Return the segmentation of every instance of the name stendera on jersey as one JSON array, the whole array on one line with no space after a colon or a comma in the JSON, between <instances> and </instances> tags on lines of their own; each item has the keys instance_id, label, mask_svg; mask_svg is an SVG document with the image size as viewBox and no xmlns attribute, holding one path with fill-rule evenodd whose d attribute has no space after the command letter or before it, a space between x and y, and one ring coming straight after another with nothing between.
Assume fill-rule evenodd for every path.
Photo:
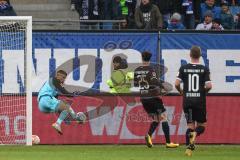
<instances>
[{"instance_id":1,"label":"name stendera on jersey","mask_svg":"<svg viewBox=\"0 0 240 160\"><path fill-rule=\"evenodd\" d=\"M178 78L182 80L183 82L183 88L185 100L192 100L196 102L205 101L205 94L206 96L205 87L205 82L206 84L209 80L210 82L210 73L208 68L200 64L188 64L180 67Z\"/></svg>"},{"instance_id":2,"label":"name stendera on jersey","mask_svg":"<svg viewBox=\"0 0 240 160\"><path fill-rule=\"evenodd\" d=\"M186 97L200 97L201 95L199 88L200 83L199 79L201 78L198 78L202 75L199 75L204 73L204 69L184 69L184 73L186 73L188 77L188 89L186 93Z\"/></svg>"}]
</instances>

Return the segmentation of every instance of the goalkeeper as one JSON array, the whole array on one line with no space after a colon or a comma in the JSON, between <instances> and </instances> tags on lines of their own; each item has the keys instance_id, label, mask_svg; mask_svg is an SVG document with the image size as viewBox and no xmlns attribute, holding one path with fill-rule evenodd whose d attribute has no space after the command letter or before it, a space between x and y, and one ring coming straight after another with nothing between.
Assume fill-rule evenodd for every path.
<instances>
[{"instance_id":1,"label":"goalkeeper","mask_svg":"<svg viewBox=\"0 0 240 160\"><path fill-rule=\"evenodd\" d=\"M52 127L60 134L62 134L61 125L61 124L68 116L69 115L78 122L80 122L79 118L76 117L78 117L74 111L69 104L63 101L58 99L57 97L59 93L69 96L72 96L72 94L66 90L63 86L63 84L67 76L66 72L62 70L58 70L55 76L55 77L50 78L41 88L38 95L38 106L40 111L44 113L60 113L60 114L56 122L52 124Z\"/></svg>"},{"instance_id":2,"label":"goalkeeper","mask_svg":"<svg viewBox=\"0 0 240 160\"><path fill-rule=\"evenodd\" d=\"M111 77L107 82L107 83L111 90L110 89L110 93L130 93L131 84L131 80L133 80L133 72L127 72L126 69L128 66L127 62L126 60L121 58L120 56L117 56L113 58L113 67L114 69L111 75Z\"/></svg>"}]
</instances>

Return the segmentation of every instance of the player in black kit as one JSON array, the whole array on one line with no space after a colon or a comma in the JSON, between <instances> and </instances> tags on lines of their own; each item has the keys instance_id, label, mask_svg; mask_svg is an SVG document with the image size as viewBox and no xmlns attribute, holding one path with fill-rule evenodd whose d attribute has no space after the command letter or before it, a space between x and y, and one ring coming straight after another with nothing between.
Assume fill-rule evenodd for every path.
<instances>
[{"instance_id":1,"label":"player in black kit","mask_svg":"<svg viewBox=\"0 0 240 160\"><path fill-rule=\"evenodd\" d=\"M159 96L160 90L165 88L164 87L163 82L160 82L154 67L150 66L150 61L152 54L146 51L142 53L142 57L143 65L135 69L134 74L134 86L136 87L140 87L140 93L141 97L140 99L145 110L148 114L148 115L152 117L153 120L151 124L148 132L145 138L147 146L150 148L153 146L152 142L151 137L158 125L159 125L160 121L162 121L162 128L165 136L166 142L166 147L170 148L174 148L179 146L179 144L171 143L170 138L169 127L166 114L165 112L166 110L164 107L162 100Z\"/></svg>"},{"instance_id":2,"label":"player in black kit","mask_svg":"<svg viewBox=\"0 0 240 160\"><path fill-rule=\"evenodd\" d=\"M190 53L191 63L181 66L179 70L175 84L175 86L178 91L183 97L183 108L187 122L186 141L187 148L185 153L187 156L191 156L193 151L195 147L194 144L196 136L198 136L204 132L206 124L207 119L206 118L206 95L208 91L212 88L210 77L210 73L208 68L200 64L201 50L199 46L192 46ZM182 81L183 83L183 89L179 86Z\"/></svg>"}]
</instances>

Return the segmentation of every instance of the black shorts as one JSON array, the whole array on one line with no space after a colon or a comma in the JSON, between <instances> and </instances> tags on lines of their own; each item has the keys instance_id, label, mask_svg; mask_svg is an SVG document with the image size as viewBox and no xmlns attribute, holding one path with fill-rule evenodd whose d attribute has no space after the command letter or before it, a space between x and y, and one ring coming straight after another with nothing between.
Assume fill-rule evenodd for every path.
<instances>
[{"instance_id":1,"label":"black shorts","mask_svg":"<svg viewBox=\"0 0 240 160\"><path fill-rule=\"evenodd\" d=\"M156 97L152 98L141 98L141 101L144 109L148 114L149 115L151 116L156 115L160 115L164 112L166 111L166 110L163 104L162 99L159 98L159 97Z\"/></svg>"},{"instance_id":2,"label":"black shorts","mask_svg":"<svg viewBox=\"0 0 240 160\"><path fill-rule=\"evenodd\" d=\"M207 122L206 114L207 115L206 111L206 107L201 107L203 108L197 107L199 108L195 107L184 107L185 118L186 118L187 123L192 123L194 122L203 123Z\"/></svg>"}]
</instances>

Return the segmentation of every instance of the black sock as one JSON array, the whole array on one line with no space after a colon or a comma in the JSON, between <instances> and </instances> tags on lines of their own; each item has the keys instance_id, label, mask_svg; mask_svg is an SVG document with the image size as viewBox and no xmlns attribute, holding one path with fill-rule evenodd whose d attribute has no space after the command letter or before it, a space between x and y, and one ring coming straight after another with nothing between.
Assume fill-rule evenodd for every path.
<instances>
[{"instance_id":1,"label":"black sock","mask_svg":"<svg viewBox=\"0 0 240 160\"><path fill-rule=\"evenodd\" d=\"M157 127L159 123L160 122L153 121L150 126L148 133L149 136L153 136L152 135Z\"/></svg>"},{"instance_id":2,"label":"black sock","mask_svg":"<svg viewBox=\"0 0 240 160\"><path fill-rule=\"evenodd\" d=\"M193 130L189 128L188 128L186 132L186 145L187 147L190 143L190 132L191 132L195 131Z\"/></svg>"},{"instance_id":3,"label":"black sock","mask_svg":"<svg viewBox=\"0 0 240 160\"><path fill-rule=\"evenodd\" d=\"M162 129L164 133L165 137L166 143L170 143L170 135L169 126L167 121L163 121L165 122L162 122Z\"/></svg>"},{"instance_id":4,"label":"black sock","mask_svg":"<svg viewBox=\"0 0 240 160\"><path fill-rule=\"evenodd\" d=\"M197 131L197 136L198 136L204 132L205 131L205 127L203 126L198 126L195 130L196 133Z\"/></svg>"}]
</instances>

